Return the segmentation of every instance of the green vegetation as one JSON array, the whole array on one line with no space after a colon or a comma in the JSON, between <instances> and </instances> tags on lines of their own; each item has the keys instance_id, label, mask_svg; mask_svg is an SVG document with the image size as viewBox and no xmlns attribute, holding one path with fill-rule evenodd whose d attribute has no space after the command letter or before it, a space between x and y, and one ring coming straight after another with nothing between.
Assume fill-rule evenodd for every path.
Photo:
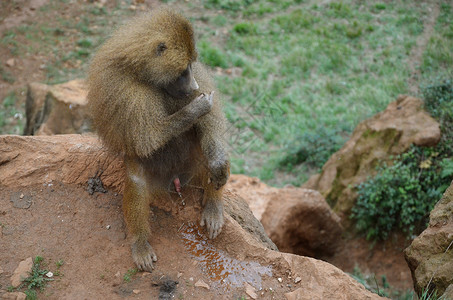
<instances>
[{"instance_id":1,"label":"green vegetation","mask_svg":"<svg viewBox=\"0 0 453 300\"><path fill-rule=\"evenodd\" d=\"M433 74L443 73L443 70L452 70L453 66L453 54L451 50L453 47L453 5L449 2L443 2L440 6L440 13L435 26L433 34L430 38L422 60L421 70L424 76L427 80L431 80L435 77Z\"/></svg>"},{"instance_id":2,"label":"green vegetation","mask_svg":"<svg viewBox=\"0 0 453 300\"><path fill-rule=\"evenodd\" d=\"M433 148L424 148L413 146L410 151L395 158L393 165L383 165L379 167L377 175L369 179L358 186L358 199L351 216L356 222L357 229L365 233L368 239L386 239L391 231L398 230L404 232L410 237L414 234L419 234L426 226L430 212L434 206L441 198L442 194L450 184L453 178L453 149L452 145L453 137L453 80L449 79L436 82L423 88L426 109L440 122L442 135L440 142Z\"/></svg>"},{"instance_id":3,"label":"green vegetation","mask_svg":"<svg viewBox=\"0 0 453 300\"><path fill-rule=\"evenodd\" d=\"M48 269L42 269L44 260L42 256L36 256L34 260L31 272L29 277L23 279L23 283L18 288L26 287L25 293L27 296L27 300L32 300L37 299L37 290L43 291L48 282L55 280L46 276L49 271Z\"/></svg>"},{"instance_id":4,"label":"green vegetation","mask_svg":"<svg viewBox=\"0 0 453 300\"><path fill-rule=\"evenodd\" d=\"M442 135L439 144L432 148L423 148L413 147L409 152L397 157L392 165L380 167L377 175L358 186L358 201L352 211L352 218L356 220L357 228L366 234L368 239L385 239L392 230L404 231L408 236L417 234L426 227L430 211L441 197L442 194L450 184L453 178L453 74L449 73L453 66L451 50L453 46L453 25L452 5L445 2L440 6L440 14L424 54L421 69L422 76L427 83L421 85L422 97L425 103L425 107L431 115L440 122Z\"/></svg>"},{"instance_id":5,"label":"green vegetation","mask_svg":"<svg viewBox=\"0 0 453 300\"><path fill-rule=\"evenodd\" d=\"M432 291L426 290L424 290L419 298L421 300L448 300L444 297L439 297L437 294L437 290Z\"/></svg>"},{"instance_id":6,"label":"green vegetation","mask_svg":"<svg viewBox=\"0 0 453 300\"><path fill-rule=\"evenodd\" d=\"M55 280L52 276L62 276L60 269L63 265L64 261L60 259L60 260L56 262L56 270L51 274L53 275L48 276L49 271L46 267L47 264L44 262L44 258L40 256L36 256L33 262L33 265L28 277L22 279L22 283L16 289L12 286L8 286L7 289L8 292L12 292L15 290L21 290L25 288L26 300L34 300L38 299L38 291L43 291L48 283Z\"/></svg>"},{"instance_id":7,"label":"green vegetation","mask_svg":"<svg viewBox=\"0 0 453 300\"><path fill-rule=\"evenodd\" d=\"M341 145L345 142L340 132L336 131L335 129L325 128L320 128L320 130L316 132L304 132L298 139L297 146L289 146L289 149L296 152L289 151L284 159L279 162L280 165L283 169L290 170L296 165L303 163L305 163L314 168L321 168L331 155L333 153L340 149Z\"/></svg>"},{"instance_id":8,"label":"green vegetation","mask_svg":"<svg viewBox=\"0 0 453 300\"><path fill-rule=\"evenodd\" d=\"M138 269L136 268L132 268L130 269L124 274L123 279L124 282L130 282L132 280L133 276L137 274L138 273Z\"/></svg>"},{"instance_id":9,"label":"green vegetation","mask_svg":"<svg viewBox=\"0 0 453 300\"><path fill-rule=\"evenodd\" d=\"M56 271L54 273L55 276L60 276L64 275L60 272L60 268L64 265L64 261L61 259L59 260L55 263L56 267Z\"/></svg>"},{"instance_id":10,"label":"green vegetation","mask_svg":"<svg viewBox=\"0 0 453 300\"><path fill-rule=\"evenodd\" d=\"M6 70L1 66L0 67L0 73L1 79L11 84L15 82L15 80L14 76L10 72Z\"/></svg>"},{"instance_id":11,"label":"green vegetation","mask_svg":"<svg viewBox=\"0 0 453 300\"><path fill-rule=\"evenodd\" d=\"M217 84L225 98L225 112L232 125L229 129L232 158L232 173L239 172L258 177L272 184L281 185L287 183L299 185L322 166L332 153L340 148L349 134L359 122L382 110L399 95L409 92L407 84L411 69L408 61L417 39L424 30L422 20L428 17L427 2L418 6L405 2L382 3L349 1L334 1L320 4L316 1L288 1L204 0L205 8L222 10L229 18L202 19L209 25L222 23L230 31L219 40L215 31L201 26L201 54L210 48L216 49L215 55L201 55L201 60L212 66L224 68L241 67L241 76L217 75ZM450 67L449 63L440 61L448 59L446 51L439 53L434 40L430 56L430 67L421 68L423 78L430 78L434 72ZM449 46L450 18L451 5L444 2L439 20L444 25L436 25L435 31L441 41ZM277 172L289 173L293 179L278 179Z\"/></svg>"},{"instance_id":12,"label":"green vegetation","mask_svg":"<svg viewBox=\"0 0 453 300\"><path fill-rule=\"evenodd\" d=\"M359 185L358 190L359 196L356 204L352 211L351 217L357 221L356 225L358 230L366 233L367 239L386 239L391 231L398 230L402 231L410 237L425 228L429 212L440 198L445 189L445 185L452 181L447 178L441 179L438 173L440 165L433 166L431 162L439 162L436 158L438 154L431 149L425 149L413 147L410 151L397 157L392 166L383 165L378 170L378 174Z\"/></svg>"},{"instance_id":13,"label":"green vegetation","mask_svg":"<svg viewBox=\"0 0 453 300\"><path fill-rule=\"evenodd\" d=\"M227 67L227 63L223 55L219 49L211 46L210 45L207 41L202 41L198 43L198 48L200 52L200 59L201 59L208 65L212 67L218 67L225 68Z\"/></svg>"},{"instance_id":14,"label":"green vegetation","mask_svg":"<svg viewBox=\"0 0 453 300\"><path fill-rule=\"evenodd\" d=\"M16 92L11 92L5 97L0 105L0 134L22 134L23 128L25 121L23 114L23 105L16 107L16 98L17 100Z\"/></svg>"}]
</instances>

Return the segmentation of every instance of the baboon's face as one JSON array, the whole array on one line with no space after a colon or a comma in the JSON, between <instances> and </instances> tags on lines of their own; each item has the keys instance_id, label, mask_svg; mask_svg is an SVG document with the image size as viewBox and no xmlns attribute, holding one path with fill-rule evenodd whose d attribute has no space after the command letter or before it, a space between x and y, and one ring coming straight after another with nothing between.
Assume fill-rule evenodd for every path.
<instances>
[{"instance_id":1,"label":"baboon's face","mask_svg":"<svg viewBox=\"0 0 453 300\"><path fill-rule=\"evenodd\" d=\"M182 98L188 96L194 92L194 91L198 90L199 86L193 75L192 67L190 63L187 68L181 73L177 79L166 86L165 89L172 97L177 98Z\"/></svg>"}]
</instances>

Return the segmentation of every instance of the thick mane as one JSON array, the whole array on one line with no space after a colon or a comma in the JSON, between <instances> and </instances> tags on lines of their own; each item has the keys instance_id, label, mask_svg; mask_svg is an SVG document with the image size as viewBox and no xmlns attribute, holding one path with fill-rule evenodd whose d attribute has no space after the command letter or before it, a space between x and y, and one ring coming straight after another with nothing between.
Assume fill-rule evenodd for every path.
<instances>
[{"instance_id":1,"label":"thick mane","mask_svg":"<svg viewBox=\"0 0 453 300\"><path fill-rule=\"evenodd\" d=\"M118 29L112 36L98 51L98 53L93 60L93 64L102 64L102 68L106 68L113 67L119 69L128 69L136 74L142 74L145 80L152 81L161 86L165 85L178 77L182 71L186 69L188 64L196 60L197 56L194 38L193 29L189 21L181 15L166 8L162 8L136 17ZM157 52L159 45L165 45L164 53L160 58Z\"/></svg>"}]
</instances>

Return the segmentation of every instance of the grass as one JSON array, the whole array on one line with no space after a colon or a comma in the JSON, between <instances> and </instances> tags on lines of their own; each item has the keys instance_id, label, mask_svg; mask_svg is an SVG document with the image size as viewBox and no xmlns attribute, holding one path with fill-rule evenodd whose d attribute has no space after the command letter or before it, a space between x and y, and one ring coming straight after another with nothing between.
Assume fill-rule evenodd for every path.
<instances>
[{"instance_id":1,"label":"grass","mask_svg":"<svg viewBox=\"0 0 453 300\"><path fill-rule=\"evenodd\" d=\"M77 6L77 17L58 13L65 10L71 3L64 1L50 0L47 4L41 7L36 13L42 21L38 24L33 24L26 22L17 27L13 27L1 37L0 44L8 48L11 54L19 58L32 55L45 56L47 62L44 66L46 73L46 83L54 84L64 82L79 77L85 77L89 60L94 53L96 48L107 38L109 33L122 21L133 13L128 8L128 1L118 1L118 5L112 8L100 7L93 3L86 3ZM14 80L4 70L0 69L0 74L9 81ZM76 9L72 6L71 10Z\"/></svg>"},{"instance_id":2,"label":"grass","mask_svg":"<svg viewBox=\"0 0 453 300\"><path fill-rule=\"evenodd\" d=\"M0 134L22 134L25 122L24 113L24 105L16 103L17 96L15 91L11 91L0 103Z\"/></svg>"},{"instance_id":3,"label":"grass","mask_svg":"<svg viewBox=\"0 0 453 300\"><path fill-rule=\"evenodd\" d=\"M226 97L225 111L230 122L232 165L233 173L244 173L261 178L272 184L281 185L287 183L299 185L308 178L309 174L317 171L334 151L338 149L359 122L382 110L399 95L408 92L409 67L407 61L418 36L423 32L423 24L419 21L427 17L427 4L413 5L408 2L381 3L350 1L318 3L317 1L204 1L206 8L222 9L232 17L225 21L230 33L219 43L229 67L235 67L234 60L241 59L243 72L241 77L217 76L217 85ZM274 174L281 171L294 175L292 180L281 182ZM316 152L316 147L310 147L313 140L324 146L323 155L312 157ZM437 61L444 58L436 54L432 60ZM446 42L444 36L439 39Z\"/></svg>"},{"instance_id":4,"label":"grass","mask_svg":"<svg viewBox=\"0 0 453 300\"><path fill-rule=\"evenodd\" d=\"M425 80L433 77L433 74L443 74L445 70L451 70L453 67L453 54L451 50L453 47L453 7L451 3L443 2L440 6L440 13L436 23L433 34L430 38L427 48L423 56L423 59L421 67L421 71L424 76Z\"/></svg>"},{"instance_id":5,"label":"grass","mask_svg":"<svg viewBox=\"0 0 453 300\"><path fill-rule=\"evenodd\" d=\"M124 274L123 279L124 282L130 282L134 276L138 273L138 269L136 268L132 268L130 269Z\"/></svg>"}]
</instances>

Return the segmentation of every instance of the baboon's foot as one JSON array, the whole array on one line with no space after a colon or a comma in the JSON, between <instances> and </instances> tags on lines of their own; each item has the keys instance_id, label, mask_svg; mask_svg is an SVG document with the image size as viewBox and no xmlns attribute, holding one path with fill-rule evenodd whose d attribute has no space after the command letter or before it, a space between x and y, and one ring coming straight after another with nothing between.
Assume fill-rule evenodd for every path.
<instances>
[{"instance_id":1,"label":"baboon's foot","mask_svg":"<svg viewBox=\"0 0 453 300\"><path fill-rule=\"evenodd\" d=\"M223 205L221 201L210 201L208 200L206 204L202 213L200 224L202 226L206 226L207 231L209 239L214 239L221 231L224 223L223 210Z\"/></svg>"},{"instance_id":2,"label":"baboon's foot","mask_svg":"<svg viewBox=\"0 0 453 300\"><path fill-rule=\"evenodd\" d=\"M153 268L153 262L157 262L157 257L154 251L150 245L147 241L137 241L131 245L132 253L132 257L137 266L139 270L150 272L152 272Z\"/></svg>"}]
</instances>

